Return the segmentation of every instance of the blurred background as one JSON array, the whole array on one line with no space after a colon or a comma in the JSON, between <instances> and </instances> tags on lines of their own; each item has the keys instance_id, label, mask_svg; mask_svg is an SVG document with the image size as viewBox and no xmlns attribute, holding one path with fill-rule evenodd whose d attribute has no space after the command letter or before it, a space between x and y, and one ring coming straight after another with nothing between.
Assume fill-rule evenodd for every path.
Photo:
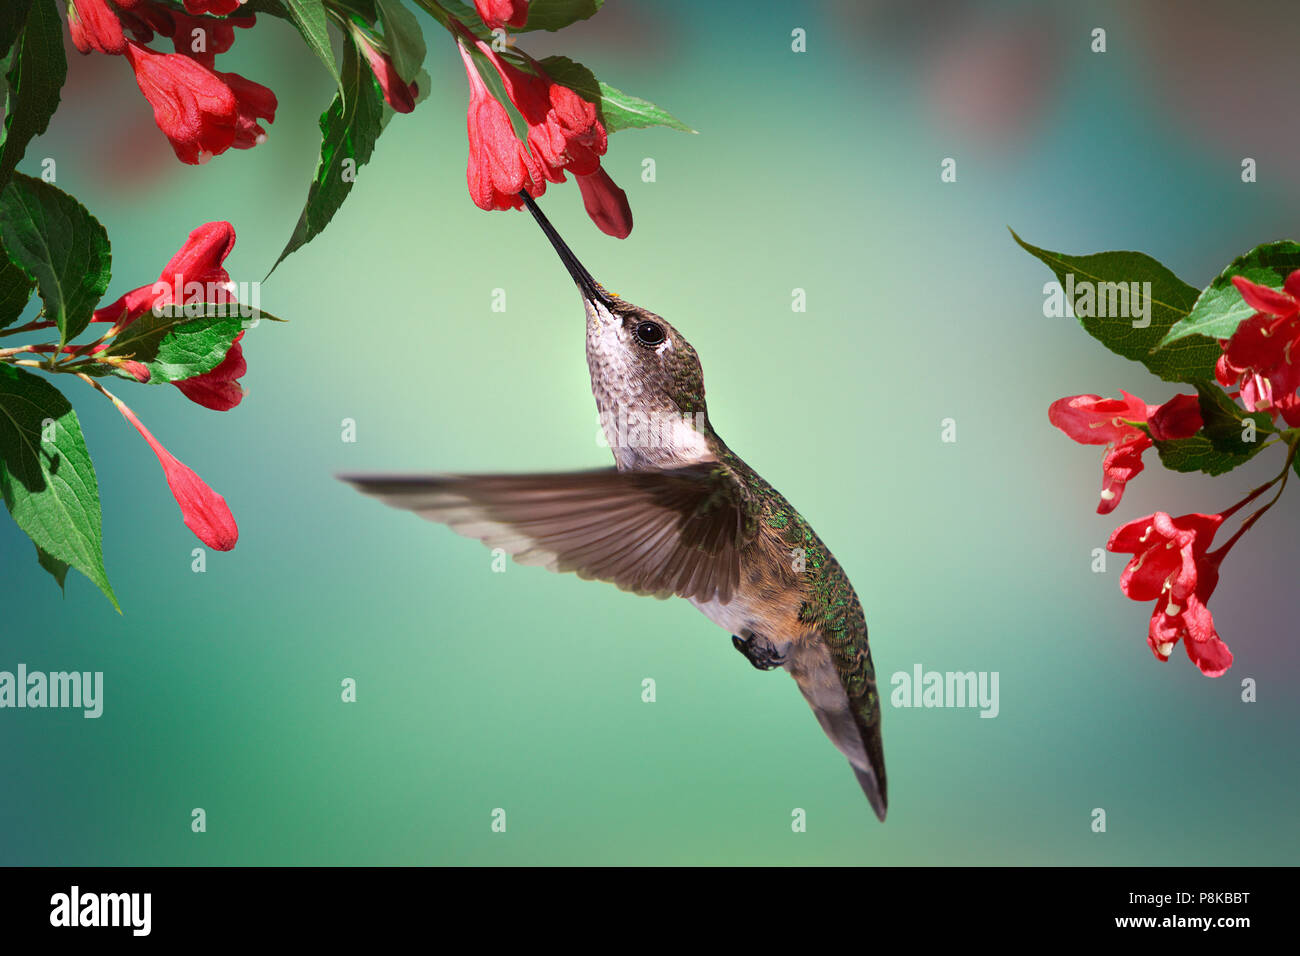
<instances>
[{"instance_id":1,"label":"blurred background","mask_svg":"<svg viewBox=\"0 0 1300 956\"><path fill-rule=\"evenodd\" d=\"M144 442L99 395L69 387L99 471L107 566L123 615L74 572L62 597L12 523L0 527L4 601L0 669L104 671L104 716L54 710L0 711L0 862L11 864L1294 864L1300 657L1294 620L1295 492L1233 552L1211 607L1237 662L1224 678L1205 679L1179 649L1161 665L1144 644L1150 609L1119 594L1120 557L1095 574L1092 553L1118 524L1151 511L1219 511L1282 466L1270 452L1224 480L1164 473L1153 453L1116 514L1096 516L1100 449L1075 445L1047 424L1046 406L1061 395L1128 389L1157 404L1176 391L1042 310L1048 270L1014 245L1006 229L1061 252L1142 249L1200 288L1234 257L1262 241L1296 237L1295 10L1289 3L934 3L839 1L782 5L610 1L594 20L520 41L535 56L565 52L614 85L667 108L700 132L628 131L612 136L605 167L628 191L637 224L626 242L605 238L586 218L572 183L549 190L542 205L598 280L674 322L701 354L717 431L807 516L850 574L866 608L882 691L900 670L998 671L1001 711L887 708L883 719L892 806L882 827L787 676L755 671L695 609L521 566L494 574L486 548L356 494L332 475L350 471L553 471L607 465L588 384L580 302L566 274L526 214L479 212L465 192L465 76L450 40L425 16L433 91L413 115L395 117L334 223L265 282L261 305L290 324L263 323L244 338L249 396L231 413L208 412L166 388L118 388L158 437L227 498L242 528L238 548L191 572L191 537ZM240 236L228 266L236 282L263 278L291 232L318 158L317 116L331 98L331 80L289 26L266 17L220 63L276 90L281 107L266 144L193 168L177 164L121 58L72 56L63 107L20 169L55 157L59 181L105 223L114 245L112 296L151 280L196 224L228 218ZM1258 183L1241 182L1242 158L1257 160ZM340 702L342 679L356 679L357 703ZM940 162L956 159L957 182L940 183ZM190 832L194 807L207 811L207 833ZM956 419L957 442L940 442L942 419ZM1257 703L1241 702L1243 678L1258 682ZM807 833L791 832L792 809L807 811ZM791 52L793 29L807 30L807 53ZM793 289L806 289L807 312L791 312ZM507 832L491 832L493 809L506 809ZM1106 833L1091 831L1093 808L1107 811ZM1090 51L1096 27L1106 30L1106 53Z\"/></svg>"}]
</instances>

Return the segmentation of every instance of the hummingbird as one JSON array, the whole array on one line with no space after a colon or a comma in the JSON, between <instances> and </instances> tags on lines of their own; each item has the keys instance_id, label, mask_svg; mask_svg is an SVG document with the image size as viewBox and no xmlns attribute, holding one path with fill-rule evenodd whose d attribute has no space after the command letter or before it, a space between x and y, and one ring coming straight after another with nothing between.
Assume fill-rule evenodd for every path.
<instances>
[{"instance_id":1,"label":"hummingbird","mask_svg":"<svg viewBox=\"0 0 1300 956\"><path fill-rule=\"evenodd\" d=\"M709 422L700 360L691 344L667 320L612 293L592 278L526 191L519 194L578 287L586 317L586 351L592 391L615 463L613 468L559 473L520 474L340 475L361 492L509 553L515 562L608 582L638 595L684 598L730 635L734 647L761 672L781 668L792 676L827 736L846 758L878 819L886 819L887 785L882 746L880 703L863 608L844 570L801 514L721 440Z\"/></svg>"}]
</instances>

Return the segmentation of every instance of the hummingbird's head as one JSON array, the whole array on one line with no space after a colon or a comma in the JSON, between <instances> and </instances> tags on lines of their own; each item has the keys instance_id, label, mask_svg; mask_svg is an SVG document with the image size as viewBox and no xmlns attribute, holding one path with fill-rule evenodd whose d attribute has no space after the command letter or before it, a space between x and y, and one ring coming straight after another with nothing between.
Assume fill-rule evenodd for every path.
<instances>
[{"instance_id":1,"label":"hummingbird's head","mask_svg":"<svg viewBox=\"0 0 1300 956\"><path fill-rule=\"evenodd\" d=\"M587 319L587 353L593 391L608 435L611 422L640 418L665 436L665 454L646 457L680 460L696 458L707 453L707 417L702 370L696 351L673 326L660 316L610 293L590 276L526 192L520 194L582 293Z\"/></svg>"}]
</instances>

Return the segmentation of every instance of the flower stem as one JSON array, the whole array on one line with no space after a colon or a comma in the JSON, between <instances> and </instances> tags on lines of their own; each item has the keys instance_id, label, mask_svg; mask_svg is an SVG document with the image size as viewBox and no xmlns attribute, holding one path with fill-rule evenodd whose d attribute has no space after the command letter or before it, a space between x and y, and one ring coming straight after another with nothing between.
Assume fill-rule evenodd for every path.
<instances>
[{"instance_id":1,"label":"flower stem","mask_svg":"<svg viewBox=\"0 0 1300 956\"><path fill-rule=\"evenodd\" d=\"M1220 562L1237 542L1280 498L1287 484L1300 442L1294 441L1288 443L1288 454L1282 472L1269 482L1252 491L1247 497L1222 514L1226 518L1257 497L1270 487L1280 482L1276 494L1265 504L1246 518L1238 531L1219 548L1212 552L1207 553L1207 557Z\"/></svg>"}]
</instances>

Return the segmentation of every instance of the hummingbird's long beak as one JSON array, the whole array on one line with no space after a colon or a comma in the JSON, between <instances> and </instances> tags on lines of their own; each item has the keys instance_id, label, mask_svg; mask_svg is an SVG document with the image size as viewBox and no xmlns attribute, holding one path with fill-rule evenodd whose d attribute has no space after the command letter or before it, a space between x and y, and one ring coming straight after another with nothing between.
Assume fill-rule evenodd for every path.
<instances>
[{"instance_id":1,"label":"hummingbird's long beak","mask_svg":"<svg viewBox=\"0 0 1300 956\"><path fill-rule=\"evenodd\" d=\"M532 215L555 249L566 268L586 299L611 305L609 296L579 261L526 190L521 190L519 194Z\"/></svg>"}]
</instances>

